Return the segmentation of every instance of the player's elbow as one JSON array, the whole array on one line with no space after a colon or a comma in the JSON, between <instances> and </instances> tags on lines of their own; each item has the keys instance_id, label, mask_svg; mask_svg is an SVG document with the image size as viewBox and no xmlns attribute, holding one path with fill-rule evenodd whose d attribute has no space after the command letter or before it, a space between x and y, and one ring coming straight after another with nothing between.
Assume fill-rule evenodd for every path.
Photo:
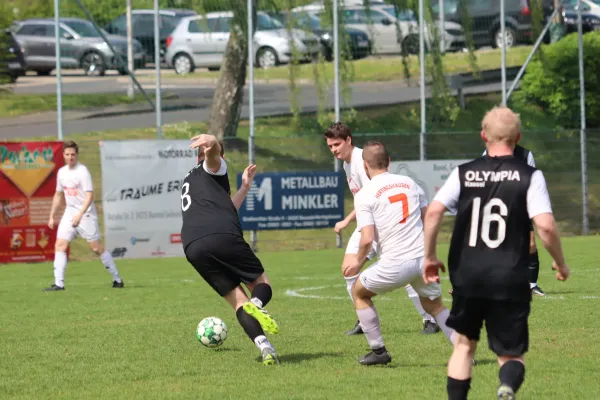
<instances>
[{"instance_id":1,"label":"player's elbow","mask_svg":"<svg viewBox=\"0 0 600 400\"><path fill-rule=\"evenodd\" d=\"M555 221L553 214L549 213L544 213L534 217L533 220L537 229L539 235L543 239L557 233L557 229Z\"/></svg>"}]
</instances>

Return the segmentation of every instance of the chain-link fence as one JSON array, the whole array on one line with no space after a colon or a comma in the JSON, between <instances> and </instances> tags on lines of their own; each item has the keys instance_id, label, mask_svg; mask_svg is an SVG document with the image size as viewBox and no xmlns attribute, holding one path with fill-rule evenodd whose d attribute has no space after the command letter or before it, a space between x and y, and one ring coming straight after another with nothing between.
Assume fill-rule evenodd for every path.
<instances>
[{"instance_id":1,"label":"chain-link fence","mask_svg":"<svg viewBox=\"0 0 600 400\"><path fill-rule=\"evenodd\" d=\"M321 0L108 0L100 3L86 0L26 1L12 0L3 3L0 25L10 28L10 38L18 44L10 48L26 71L11 88L16 97L4 112L0 93L0 138L9 139L50 136L81 140L81 133L96 138L190 137L191 132L206 131L225 136L229 148L238 153L237 168L254 159L266 170L339 169L322 142L320 132L335 120L344 120L359 134L388 133L383 138L398 159L447 159L478 156L483 148L477 138L476 132L485 109L502 102L527 115L524 127L538 130L525 133L525 143L533 149L539 166L546 172L564 230L572 235L588 232L582 213L589 217L589 231L597 231L598 184L594 173L597 169L599 120L595 117L598 60L589 5L581 0ZM288 234L260 232L259 243L263 246L294 248L336 245L332 232L301 231ZM98 152L90 141L88 158ZM542 110L534 121L531 109ZM588 113L580 106L587 98Z\"/></svg>"}]
</instances>

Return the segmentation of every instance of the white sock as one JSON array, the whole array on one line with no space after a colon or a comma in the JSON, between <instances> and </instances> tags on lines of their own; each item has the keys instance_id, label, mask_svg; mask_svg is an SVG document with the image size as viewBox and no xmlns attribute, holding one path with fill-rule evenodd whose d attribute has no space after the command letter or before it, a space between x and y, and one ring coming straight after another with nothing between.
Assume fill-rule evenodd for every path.
<instances>
[{"instance_id":1,"label":"white sock","mask_svg":"<svg viewBox=\"0 0 600 400\"><path fill-rule=\"evenodd\" d=\"M348 277L344 277L345 281L346 279L347 290L350 297L353 302L352 289L353 285L357 278L358 278L358 274L354 276Z\"/></svg>"},{"instance_id":2,"label":"white sock","mask_svg":"<svg viewBox=\"0 0 600 400\"><path fill-rule=\"evenodd\" d=\"M256 297L253 297L250 301L257 306L257 307L262 308L263 304L261 300Z\"/></svg>"},{"instance_id":3,"label":"white sock","mask_svg":"<svg viewBox=\"0 0 600 400\"><path fill-rule=\"evenodd\" d=\"M417 310L422 317L423 321L430 320L428 321L435 322L435 318L428 314L423 308L418 294L411 285L406 285L405 288L408 294L410 299Z\"/></svg>"},{"instance_id":4,"label":"white sock","mask_svg":"<svg viewBox=\"0 0 600 400\"><path fill-rule=\"evenodd\" d=\"M110 253L106 250L100 255L100 257L101 261L105 267L112 276L114 281L121 283L122 281L120 277L115 263Z\"/></svg>"},{"instance_id":5,"label":"white sock","mask_svg":"<svg viewBox=\"0 0 600 400\"><path fill-rule=\"evenodd\" d=\"M60 287L64 287L65 273L66 268L67 264L67 256L66 252L55 252L54 269L55 285Z\"/></svg>"},{"instance_id":6,"label":"white sock","mask_svg":"<svg viewBox=\"0 0 600 400\"><path fill-rule=\"evenodd\" d=\"M437 324L438 324L444 333L445 335L452 344L454 344L455 334L454 336L455 332L454 329L450 328L446 325L446 322L449 316L450 312L448 309L444 308L444 310L439 313L436 317Z\"/></svg>"},{"instance_id":7,"label":"white sock","mask_svg":"<svg viewBox=\"0 0 600 400\"><path fill-rule=\"evenodd\" d=\"M275 350L274 349L270 342L268 340L265 335L259 335L261 336L257 336L254 340L254 342L258 349L262 352L263 349L268 348Z\"/></svg>"},{"instance_id":8,"label":"white sock","mask_svg":"<svg viewBox=\"0 0 600 400\"><path fill-rule=\"evenodd\" d=\"M530 289L531 289L537 286L537 282L530 282Z\"/></svg>"}]
</instances>

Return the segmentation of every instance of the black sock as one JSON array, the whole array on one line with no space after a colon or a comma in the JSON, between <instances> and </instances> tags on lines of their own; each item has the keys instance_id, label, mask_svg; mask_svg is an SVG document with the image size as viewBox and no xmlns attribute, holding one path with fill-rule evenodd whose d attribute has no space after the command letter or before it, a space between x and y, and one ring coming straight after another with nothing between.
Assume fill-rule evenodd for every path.
<instances>
[{"instance_id":1,"label":"black sock","mask_svg":"<svg viewBox=\"0 0 600 400\"><path fill-rule=\"evenodd\" d=\"M524 380L525 376L525 368L524 364L518 361L507 361L500 369L499 372L499 377L501 384L507 385L511 387L515 393L518 391Z\"/></svg>"},{"instance_id":2,"label":"black sock","mask_svg":"<svg viewBox=\"0 0 600 400\"><path fill-rule=\"evenodd\" d=\"M254 342L255 338L262 335L265 335L263 330L258 321L254 318L244 311L242 307L241 307L236 310L236 315L239 322L250 339Z\"/></svg>"},{"instance_id":3,"label":"black sock","mask_svg":"<svg viewBox=\"0 0 600 400\"><path fill-rule=\"evenodd\" d=\"M448 400L466 400L467 396L470 386L471 378L464 380L460 380L449 377L447 379L447 386Z\"/></svg>"},{"instance_id":4,"label":"black sock","mask_svg":"<svg viewBox=\"0 0 600 400\"><path fill-rule=\"evenodd\" d=\"M262 305L262 307L265 307L271 299L272 297L272 290L270 285L266 283L261 283L256 286L252 292L252 298L256 298L261 301Z\"/></svg>"},{"instance_id":5,"label":"black sock","mask_svg":"<svg viewBox=\"0 0 600 400\"><path fill-rule=\"evenodd\" d=\"M536 251L535 253L531 253L529 256L529 263L528 265L530 277L529 279L530 283L537 283L537 282L539 275L539 270L540 268L538 252Z\"/></svg>"}]
</instances>

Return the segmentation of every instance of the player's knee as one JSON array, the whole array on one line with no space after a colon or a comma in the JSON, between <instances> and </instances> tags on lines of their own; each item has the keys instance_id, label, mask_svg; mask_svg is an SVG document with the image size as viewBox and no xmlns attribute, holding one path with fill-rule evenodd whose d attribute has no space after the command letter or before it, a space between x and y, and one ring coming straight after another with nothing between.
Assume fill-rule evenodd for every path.
<instances>
[{"instance_id":1,"label":"player's knee","mask_svg":"<svg viewBox=\"0 0 600 400\"><path fill-rule=\"evenodd\" d=\"M97 255L100 256L104 251L104 249L102 245L98 243L90 243L90 247L93 252Z\"/></svg>"},{"instance_id":2,"label":"player's knee","mask_svg":"<svg viewBox=\"0 0 600 400\"><path fill-rule=\"evenodd\" d=\"M432 300L430 298L424 297L420 297L421 304L424 310L429 314L435 317L436 316L441 312L446 308L442 305L441 297L436 298Z\"/></svg>"},{"instance_id":3,"label":"player's knee","mask_svg":"<svg viewBox=\"0 0 600 400\"><path fill-rule=\"evenodd\" d=\"M68 248L68 242L62 239L58 239L55 244L55 252L66 252Z\"/></svg>"},{"instance_id":4,"label":"player's knee","mask_svg":"<svg viewBox=\"0 0 600 400\"><path fill-rule=\"evenodd\" d=\"M477 346L477 341L471 340L467 337L457 332L454 334L456 335L454 343L454 351L459 352L473 356L476 350Z\"/></svg>"}]
</instances>

